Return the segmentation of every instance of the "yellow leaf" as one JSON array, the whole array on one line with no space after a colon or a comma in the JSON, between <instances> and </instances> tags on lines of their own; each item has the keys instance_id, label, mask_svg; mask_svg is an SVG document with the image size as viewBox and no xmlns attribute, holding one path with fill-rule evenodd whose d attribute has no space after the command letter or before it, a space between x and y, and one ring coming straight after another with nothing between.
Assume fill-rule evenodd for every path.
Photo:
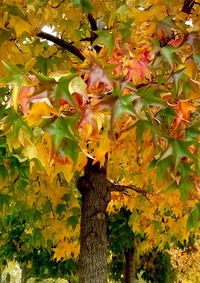
<instances>
[{"instance_id":1,"label":"yellow leaf","mask_svg":"<svg viewBox=\"0 0 200 283\"><path fill-rule=\"evenodd\" d=\"M26 31L27 33L31 34L31 25L26 21L18 17L14 17L10 20L10 24L13 28L14 27L16 34L17 37L20 37L23 33L24 32Z\"/></svg>"},{"instance_id":2,"label":"yellow leaf","mask_svg":"<svg viewBox=\"0 0 200 283\"><path fill-rule=\"evenodd\" d=\"M54 111L54 109L49 105L45 102L38 102L33 104L29 113L26 117L25 119L27 122L29 126L38 125L42 122L44 117L47 117L51 115Z\"/></svg>"},{"instance_id":3,"label":"yellow leaf","mask_svg":"<svg viewBox=\"0 0 200 283\"><path fill-rule=\"evenodd\" d=\"M105 157L106 153L110 150L110 141L108 137L106 136L100 143L100 145L96 151L95 156L95 160L94 158L93 164L94 164L99 161L101 166L103 166L105 162Z\"/></svg>"},{"instance_id":4,"label":"yellow leaf","mask_svg":"<svg viewBox=\"0 0 200 283\"><path fill-rule=\"evenodd\" d=\"M56 248L54 248L54 258L56 258L58 260L69 258L74 257L72 258L77 258L77 257L79 253L79 245L78 241L71 242L69 241L59 241Z\"/></svg>"},{"instance_id":5,"label":"yellow leaf","mask_svg":"<svg viewBox=\"0 0 200 283\"><path fill-rule=\"evenodd\" d=\"M35 145L32 144L28 146L23 150L23 154L31 160L36 159L41 160L39 161L43 164L41 165L44 166L43 160L41 159L39 154L35 146Z\"/></svg>"}]
</instances>

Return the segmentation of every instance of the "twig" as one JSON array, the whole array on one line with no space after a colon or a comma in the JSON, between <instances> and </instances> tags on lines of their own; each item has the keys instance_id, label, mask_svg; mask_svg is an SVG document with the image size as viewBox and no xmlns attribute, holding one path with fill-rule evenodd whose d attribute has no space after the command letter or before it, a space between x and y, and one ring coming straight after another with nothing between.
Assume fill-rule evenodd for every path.
<instances>
[{"instance_id":1,"label":"twig","mask_svg":"<svg viewBox=\"0 0 200 283\"><path fill-rule=\"evenodd\" d=\"M51 8L52 7L54 9L60 8L58 7L66 1L64 0L63 0L55 6L49 4Z\"/></svg>"},{"instance_id":2,"label":"twig","mask_svg":"<svg viewBox=\"0 0 200 283\"><path fill-rule=\"evenodd\" d=\"M139 8L141 7L142 9L140 10L145 11L150 10L154 5L153 4L151 5L150 6L146 8L139 6L136 7Z\"/></svg>"},{"instance_id":3,"label":"twig","mask_svg":"<svg viewBox=\"0 0 200 283\"><path fill-rule=\"evenodd\" d=\"M54 36L48 33L42 31L38 33L37 36L43 39L49 40L50 41L54 43L64 49L68 51L72 54L79 58L82 61L84 61L85 58L78 48L76 47L72 44L64 40Z\"/></svg>"}]
</instances>

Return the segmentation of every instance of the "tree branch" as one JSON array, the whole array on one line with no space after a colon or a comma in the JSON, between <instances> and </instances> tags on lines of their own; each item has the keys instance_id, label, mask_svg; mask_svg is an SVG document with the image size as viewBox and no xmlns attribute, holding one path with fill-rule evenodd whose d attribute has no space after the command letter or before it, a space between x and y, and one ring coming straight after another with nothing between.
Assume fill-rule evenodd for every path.
<instances>
[{"instance_id":1,"label":"tree branch","mask_svg":"<svg viewBox=\"0 0 200 283\"><path fill-rule=\"evenodd\" d=\"M79 58L82 61L84 61L85 58L78 48L76 47L72 44L64 40L54 36L48 33L42 31L38 33L37 36L43 39L49 40L50 41L54 43L60 47L68 51L72 54Z\"/></svg>"},{"instance_id":2,"label":"tree branch","mask_svg":"<svg viewBox=\"0 0 200 283\"><path fill-rule=\"evenodd\" d=\"M195 0L185 0L181 11L186 13L189 14L190 14L195 3Z\"/></svg>"},{"instance_id":3,"label":"tree branch","mask_svg":"<svg viewBox=\"0 0 200 283\"><path fill-rule=\"evenodd\" d=\"M92 30L95 31L97 31L98 28L97 27L96 21L93 16L92 14L88 14L88 16L87 16Z\"/></svg>"},{"instance_id":4,"label":"tree branch","mask_svg":"<svg viewBox=\"0 0 200 283\"><path fill-rule=\"evenodd\" d=\"M94 32L98 30L97 24L95 19L94 18L92 14L88 14L87 16L88 18L89 24L90 22L91 32L90 40L91 44L92 44L97 37L98 37L96 33Z\"/></svg>"},{"instance_id":5,"label":"tree branch","mask_svg":"<svg viewBox=\"0 0 200 283\"><path fill-rule=\"evenodd\" d=\"M128 186L116 184L114 184L110 182L109 187L109 191L112 192L124 192L128 190L131 190L137 193L141 194L149 201L150 201L147 195L148 193L147 191L143 190L140 188L136 186Z\"/></svg>"}]
</instances>

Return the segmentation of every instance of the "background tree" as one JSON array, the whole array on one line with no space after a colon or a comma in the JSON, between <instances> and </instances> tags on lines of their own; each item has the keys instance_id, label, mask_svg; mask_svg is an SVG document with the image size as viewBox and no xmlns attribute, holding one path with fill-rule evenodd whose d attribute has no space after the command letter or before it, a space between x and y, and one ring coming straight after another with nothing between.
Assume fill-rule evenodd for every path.
<instances>
[{"instance_id":1,"label":"background tree","mask_svg":"<svg viewBox=\"0 0 200 283\"><path fill-rule=\"evenodd\" d=\"M3 60L0 67L2 103L0 112L2 149L1 155L1 193L3 214L13 197L30 208L30 215L35 215L34 231L45 243L46 235L49 231L44 224L49 222L56 226L57 222L51 211L43 219L44 196L68 188L67 196L77 200L69 206L64 199L59 204L54 198L50 203L60 209L68 221L72 223L70 231L69 224L65 236L57 229L53 236L57 246L54 257L78 255L78 244L77 197L77 191L66 184L77 180L77 187L81 194L80 271L80 282L107 282L106 261L107 257L106 212L115 212L125 205L132 213L130 224L135 232L145 236L149 239L139 248L144 250L156 244L160 249L175 236L181 241L189 240L190 228L198 231L200 214L199 203L199 43L199 5L194 1L177 0L172 2L159 0L145 1L108 1L103 6L101 1L27 1L3 1L0 5L1 21L0 19L1 37L0 55ZM54 31L55 35L44 32L47 27ZM37 197L36 190L43 196L41 203ZM27 193L21 196L21 190Z\"/></svg>"},{"instance_id":2,"label":"background tree","mask_svg":"<svg viewBox=\"0 0 200 283\"><path fill-rule=\"evenodd\" d=\"M63 260L56 260L53 255L53 245L49 242L48 248L44 248L40 241L40 237L37 238L37 243L35 243L36 239L32 240L31 226L27 222L24 217L25 215L16 214L8 214L3 220L1 224L0 247L1 268L2 272L9 262L13 261L18 263L22 271L21 283L25 283L29 278L33 277L37 279L41 280L45 278L64 278L68 279L72 278L76 274L78 270L77 263L71 259Z\"/></svg>"}]
</instances>

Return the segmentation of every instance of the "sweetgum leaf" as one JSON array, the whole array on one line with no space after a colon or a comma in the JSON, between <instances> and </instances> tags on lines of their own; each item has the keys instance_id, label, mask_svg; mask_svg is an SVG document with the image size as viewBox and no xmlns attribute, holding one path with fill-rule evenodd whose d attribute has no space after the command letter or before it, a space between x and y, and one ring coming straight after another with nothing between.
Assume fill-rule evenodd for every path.
<instances>
[{"instance_id":1,"label":"sweetgum leaf","mask_svg":"<svg viewBox=\"0 0 200 283\"><path fill-rule=\"evenodd\" d=\"M107 55L110 56L113 50L115 44L114 42L114 38L112 33L108 30L101 30L94 32L98 34L98 35L97 39L94 41L93 45L105 45L103 46L107 47Z\"/></svg>"},{"instance_id":2,"label":"sweetgum leaf","mask_svg":"<svg viewBox=\"0 0 200 283\"><path fill-rule=\"evenodd\" d=\"M79 217L74 215L70 216L67 220L67 224L72 226L73 231L74 230L79 222Z\"/></svg>"},{"instance_id":3,"label":"sweetgum leaf","mask_svg":"<svg viewBox=\"0 0 200 283\"><path fill-rule=\"evenodd\" d=\"M63 77L60 78L57 85L55 89L56 94L55 97L57 102L60 98L65 98L69 105L71 105L73 108L75 105L75 103L73 99L69 90L69 86L70 82L77 76L74 74L70 74L70 75Z\"/></svg>"},{"instance_id":4,"label":"sweetgum leaf","mask_svg":"<svg viewBox=\"0 0 200 283\"><path fill-rule=\"evenodd\" d=\"M200 217L200 203L199 203L197 204L196 204L194 208L191 211L188 217L187 224L187 230L192 230L190 229L196 228L198 227L200 222L199 223Z\"/></svg>"}]
</instances>

